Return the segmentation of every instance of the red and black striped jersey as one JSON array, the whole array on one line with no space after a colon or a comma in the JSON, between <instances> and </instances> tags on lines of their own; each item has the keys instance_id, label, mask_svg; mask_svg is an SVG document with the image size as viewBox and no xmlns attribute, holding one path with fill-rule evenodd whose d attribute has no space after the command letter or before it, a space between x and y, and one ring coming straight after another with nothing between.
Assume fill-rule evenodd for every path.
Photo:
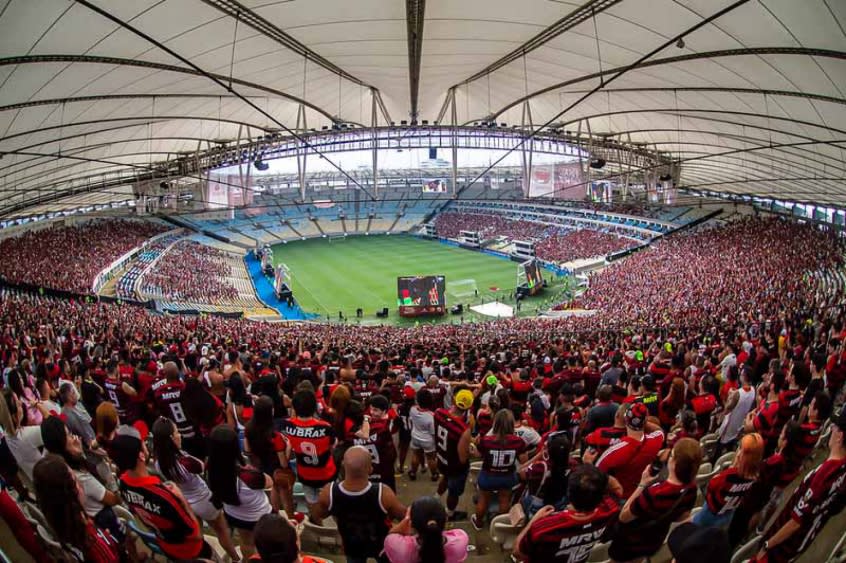
<instances>
[{"instance_id":1,"label":"red and black striped jersey","mask_svg":"<svg viewBox=\"0 0 846 563\"><path fill-rule=\"evenodd\" d=\"M697 490L695 483L680 486L665 480L653 483L643 490L631 505L630 509L636 520L626 524L621 523L612 542L613 557L617 560L629 560L654 555L664 542L671 524L693 508L696 502ZM643 533L641 527L645 522L655 522L650 526L648 535Z\"/></svg>"},{"instance_id":2,"label":"red and black striped jersey","mask_svg":"<svg viewBox=\"0 0 846 563\"><path fill-rule=\"evenodd\" d=\"M740 475L735 467L728 467L710 480L706 492L706 500L709 510L715 514L724 514L733 511L739 506L745 495L752 487L754 480Z\"/></svg>"},{"instance_id":3,"label":"red and black striped jersey","mask_svg":"<svg viewBox=\"0 0 846 563\"><path fill-rule=\"evenodd\" d=\"M802 404L803 395L801 391L797 389L788 389L781 391L778 395L778 409L777 413L776 426L780 429L793 417L799 414Z\"/></svg>"},{"instance_id":4,"label":"red and black striped jersey","mask_svg":"<svg viewBox=\"0 0 846 563\"><path fill-rule=\"evenodd\" d=\"M120 490L123 498L134 514L157 534L161 548L168 557L175 559L192 559L198 556L203 547L203 540L197 520L178 497L165 486L158 477L150 475L143 477L133 477L126 473L120 477Z\"/></svg>"},{"instance_id":5,"label":"red and black striped jersey","mask_svg":"<svg viewBox=\"0 0 846 563\"><path fill-rule=\"evenodd\" d=\"M810 456L820 437L822 432L822 428L820 424L816 422L806 422L800 426L800 438L794 446L790 457L794 458L801 463L804 459Z\"/></svg>"},{"instance_id":6,"label":"red and black striped jersey","mask_svg":"<svg viewBox=\"0 0 846 563\"><path fill-rule=\"evenodd\" d=\"M591 550L596 542L600 539L609 523L619 511L618 499L609 495L600 504L593 513L586 517L569 510L554 513L533 522L519 545L519 551L528 557L528 561L540 561L568 563L584 563L588 558Z\"/></svg>"},{"instance_id":7,"label":"red and black striped jersey","mask_svg":"<svg viewBox=\"0 0 846 563\"><path fill-rule=\"evenodd\" d=\"M121 424L130 424L134 422L138 419L138 406L124 390L123 385L124 381L132 387L133 382L129 377L122 374L117 378L107 377L103 386L109 401L115 405Z\"/></svg>"},{"instance_id":8,"label":"red and black striped jersey","mask_svg":"<svg viewBox=\"0 0 846 563\"><path fill-rule=\"evenodd\" d=\"M761 462L758 475L753 485L742 498L741 505L746 509L748 514L754 514L763 509L772 496L773 492L783 490L797 476L801 469L801 463L789 463L787 458L780 452L776 452Z\"/></svg>"},{"instance_id":9,"label":"red and black striped jersey","mask_svg":"<svg viewBox=\"0 0 846 563\"><path fill-rule=\"evenodd\" d=\"M433 404L433 409L444 408L444 400L447 392L447 388L444 385L438 384L433 387L427 385L425 388L431 393Z\"/></svg>"},{"instance_id":10,"label":"red and black striped jersey","mask_svg":"<svg viewBox=\"0 0 846 563\"><path fill-rule=\"evenodd\" d=\"M436 453L439 469L441 473L448 476L461 474L469 468L469 462L461 463L458 453L458 447L462 436L469 427L466 421L452 415L447 409L438 409L433 416L434 420L436 443Z\"/></svg>"},{"instance_id":11,"label":"red and black striped jersey","mask_svg":"<svg viewBox=\"0 0 846 563\"><path fill-rule=\"evenodd\" d=\"M362 438L356 437L353 441L354 445L364 446L371 453L372 467L371 481L381 481L393 475L397 454L393 439L391 421L387 418L381 419L371 419L370 424L370 430L368 438Z\"/></svg>"},{"instance_id":12,"label":"red and black striped jersey","mask_svg":"<svg viewBox=\"0 0 846 563\"><path fill-rule=\"evenodd\" d=\"M181 435L186 438L192 438L195 434L194 424L190 422L184 412L181 401L181 394L185 384L180 381L161 384L158 381L153 387L153 393L154 403L159 414L173 421Z\"/></svg>"},{"instance_id":13,"label":"red and black striped jersey","mask_svg":"<svg viewBox=\"0 0 846 563\"><path fill-rule=\"evenodd\" d=\"M328 422L313 418L304 420L297 417L293 417L283 421L283 432L290 441L292 450L296 454L297 464L297 473L300 481L305 485L318 488L333 480L337 472L331 451L335 441L335 433L332 427Z\"/></svg>"},{"instance_id":14,"label":"red and black striped jersey","mask_svg":"<svg viewBox=\"0 0 846 563\"><path fill-rule=\"evenodd\" d=\"M119 543L111 534L108 530L99 528L94 525L93 521L87 518L87 535L90 539L85 551L84 556L85 561L93 563L117 563L120 561L119 548Z\"/></svg>"},{"instance_id":15,"label":"red and black striped jersey","mask_svg":"<svg viewBox=\"0 0 846 563\"><path fill-rule=\"evenodd\" d=\"M483 436L479 442L478 448L483 460L483 471L498 474L513 474L519 456L526 450L526 442L515 434L507 435L502 443L496 436Z\"/></svg>"},{"instance_id":16,"label":"red and black striped jersey","mask_svg":"<svg viewBox=\"0 0 846 563\"><path fill-rule=\"evenodd\" d=\"M779 405L778 401L769 402L765 399L760 403L758 412L753 419L753 423L754 429L762 435L766 440L771 442L777 439L781 429L777 424L777 417Z\"/></svg>"},{"instance_id":17,"label":"red and black striped jersey","mask_svg":"<svg viewBox=\"0 0 846 563\"><path fill-rule=\"evenodd\" d=\"M476 416L476 432L480 437L485 435L493 428L493 413L488 409L479 409Z\"/></svg>"},{"instance_id":18,"label":"red and black striped jersey","mask_svg":"<svg viewBox=\"0 0 846 563\"><path fill-rule=\"evenodd\" d=\"M766 562L785 562L792 561L808 547L825 525L831 516L840 512L846 502L846 458L842 459L827 459L808 473L796 489L774 522L765 533L764 538L769 539L791 519L801 527L783 542L772 548L767 553Z\"/></svg>"}]
</instances>

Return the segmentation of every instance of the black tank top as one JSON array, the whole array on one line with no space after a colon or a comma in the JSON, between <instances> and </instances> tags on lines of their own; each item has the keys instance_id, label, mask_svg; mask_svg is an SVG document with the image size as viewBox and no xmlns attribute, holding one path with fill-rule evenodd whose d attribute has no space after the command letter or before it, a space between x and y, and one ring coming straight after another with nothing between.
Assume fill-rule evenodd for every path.
<instances>
[{"instance_id":1,"label":"black tank top","mask_svg":"<svg viewBox=\"0 0 846 563\"><path fill-rule=\"evenodd\" d=\"M339 481L332 484L330 495L330 514L334 517L344 545L344 552L349 557L378 557L383 548L389 529L386 511L381 506L381 483L369 483L364 490L356 492L347 492Z\"/></svg>"}]
</instances>

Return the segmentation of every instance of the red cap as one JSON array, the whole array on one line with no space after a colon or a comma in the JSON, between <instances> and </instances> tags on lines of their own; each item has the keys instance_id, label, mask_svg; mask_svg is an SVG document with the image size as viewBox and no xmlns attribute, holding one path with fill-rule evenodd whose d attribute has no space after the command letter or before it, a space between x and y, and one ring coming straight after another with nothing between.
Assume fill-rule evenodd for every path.
<instances>
[{"instance_id":1,"label":"red cap","mask_svg":"<svg viewBox=\"0 0 846 563\"><path fill-rule=\"evenodd\" d=\"M403 396L406 398L414 398L416 397L416 393L412 386L405 386L403 389Z\"/></svg>"},{"instance_id":2,"label":"red cap","mask_svg":"<svg viewBox=\"0 0 846 563\"><path fill-rule=\"evenodd\" d=\"M158 370L158 366L156 362L151 360L147 363L146 370L147 372L155 374Z\"/></svg>"}]
</instances>

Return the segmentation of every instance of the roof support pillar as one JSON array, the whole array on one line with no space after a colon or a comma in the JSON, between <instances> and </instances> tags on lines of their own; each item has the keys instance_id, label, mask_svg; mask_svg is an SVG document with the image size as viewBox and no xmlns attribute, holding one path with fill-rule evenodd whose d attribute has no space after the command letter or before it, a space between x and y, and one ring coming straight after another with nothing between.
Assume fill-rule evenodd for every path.
<instances>
[{"instance_id":1,"label":"roof support pillar","mask_svg":"<svg viewBox=\"0 0 846 563\"><path fill-rule=\"evenodd\" d=\"M533 139L529 139L528 141L522 144L521 149L522 170L523 180L523 186L524 195L528 198L530 192L532 173L533 147ZM534 130L531 109L529 99L523 104L521 122L521 129L525 135L527 130Z\"/></svg>"},{"instance_id":2,"label":"roof support pillar","mask_svg":"<svg viewBox=\"0 0 846 563\"><path fill-rule=\"evenodd\" d=\"M297 162L298 178L300 186L300 192L301 200L305 201L306 183L305 177L306 175L308 146L298 140L296 155ZM300 104L298 108L296 123L296 130L304 134L307 130L306 110L304 105Z\"/></svg>"},{"instance_id":3,"label":"roof support pillar","mask_svg":"<svg viewBox=\"0 0 846 563\"><path fill-rule=\"evenodd\" d=\"M371 108L371 128L372 158L372 166L373 188L374 197L378 198L378 116L379 104L377 100L377 96L375 91L371 90L372 97Z\"/></svg>"},{"instance_id":4,"label":"roof support pillar","mask_svg":"<svg viewBox=\"0 0 846 563\"><path fill-rule=\"evenodd\" d=\"M458 147L458 140L457 129L458 123L456 99L456 90L452 87L449 91L450 104L449 105L450 109L451 131L451 144L452 156L451 160L452 182L452 194L455 198L457 189L457 169Z\"/></svg>"}]
</instances>

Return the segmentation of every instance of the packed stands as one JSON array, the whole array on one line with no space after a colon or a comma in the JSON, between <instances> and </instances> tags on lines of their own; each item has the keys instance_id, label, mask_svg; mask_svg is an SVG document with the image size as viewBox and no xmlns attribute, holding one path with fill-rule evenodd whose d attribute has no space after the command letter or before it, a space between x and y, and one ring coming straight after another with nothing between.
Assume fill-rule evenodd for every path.
<instances>
[{"instance_id":1,"label":"packed stands","mask_svg":"<svg viewBox=\"0 0 846 563\"><path fill-rule=\"evenodd\" d=\"M184 236L180 231L171 235L163 236L145 246L118 281L115 288L117 297L124 299L138 300L139 296L136 291L136 287L141 276L146 269L171 245Z\"/></svg>"},{"instance_id":2,"label":"packed stands","mask_svg":"<svg viewBox=\"0 0 846 563\"><path fill-rule=\"evenodd\" d=\"M525 240L539 239L545 237L551 229L549 226L531 222L511 219L495 215L453 212L444 212L436 216L435 225L438 236L448 238L460 238L460 231L478 231L481 239L487 239L502 236L512 239Z\"/></svg>"},{"instance_id":3,"label":"packed stands","mask_svg":"<svg viewBox=\"0 0 846 563\"><path fill-rule=\"evenodd\" d=\"M781 311L808 307L817 288L812 272L843 269L844 241L831 233L780 218L748 217L729 222L723 226L706 227L692 233L670 237L591 276L589 288L579 301L581 306L602 311L603 319L612 326L707 326L762 318L777 319Z\"/></svg>"},{"instance_id":4,"label":"packed stands","mask_svg":"<svg viewBox=\"0 0 846 563\"><path fill-rule=\"evenodd\" d=\"M107 482L123 482L116 498L118 519L143 532L144 513L126 487L157 480L138 459L143 445L134 435L153 427L152 468L160 467L174 431L182 433L182 447L205 464L210 476L243 454L261 465L261 447L268 445L267 469L241 471L243 503L249 498L260 508L249 520L230 520L237 527L264 523L282 508L290 519L305 520L301 548L322 553L329 549L346 551L355 528L344 525L391 498L389 518L400 521L410 504L413 515L427 506L454 523L436 530L466 553L468 541L531 560L573 538L580 557L630 559L634 553L664 561L677 554L671 528L691 517L696 527L720 529L720 561L734 553L749 555L776 534L800 501L821 518L800 532L809 542L790 541L772 550L786 561L810 546L823 561L840 535L835 518L846 490L839 484L802 480L810 470L823 480L846 473L846 413L828 422L846 379L843 241L810 226L777 219L749 218L670 238L595 275L584 301L600 311L588 318L503 319L485 323L405 327L264 323L210 316L163 315L135 306L58 299L8 290L0 291L0 369L9 383L3 401L23 411L18 423L0 419L11 456L29 480L3 473L18 494L37 494L36 501L21 501L24 517L43 521L32 545L54 545L63 521L45 509L44 467L58 461L27 445L26 435L42 433L46 450L73 457L65 432L93 435L112 416L111 430L96 438L104 449ZM442 469L450 472L445 508L434 494L437 484L417 476L420 460L412 449L411 473L404 473L412 430L417 441L444 435L448 444L470 431L469 467L449 456ZM637 506L605 540L589 534L546 536L571 510L564 492L596 485L586 509L601 528L629 497ZM299 486L335 480L334 458L345 457L348 469L370 460L379 479L369 482L370 464L347 472L341 494L350 486L381 488L382 494L357 497L350 511L332 510ZM181 241L172 257L200 274L199 280L177 279L173 292L216 276L231 265L223 255ZM301 424L339 428L341 440L302 449L299 417L283 420L280 435L275 434L272 412L287 405L291 397L298 415L323 420ZM256 547L240 534L237 542L193 496L186 511L205 514L210 524L196 550L207 543L236 556L246 556ZM499 495L491 472L498 448L508 446L535 459L518 472L514 455L506 469L525 485L518 496ZM421 419L437 398L432 426L401 426L396 444L386 412L397 408L400 421ZM280 486L269 474L287 475L288 464L275 444L289 444L298 460L295 487ZM243 452L235 430L248 408L269 427L266 434L247 422ZM56 389L60 376L82 382L83 419L74 405L74 391ZM398 550L404 545L402 524L390 539L369 540L374 549ZM220 486L197 469L190 489ZM511 503L523 505L526 518L514 524L506 514ZM629 519L660 523L647 537ZM28 339L41 341L52 353L18 345ZM152 528L144 544L160 546ZM319 453L306 475L302 462ZM458 423L472 413L476 427ZM543 504L554 507L530 520ZM358 440L373 450L349 447ZM637 443L636 457L624 450Z\"/></svg>"},{"instance_id":5,"label":"packed stands","mask_svg":"<svg viewBox=\"0 0 846 563\"><path fill-rule=\"evenodd\" d=\"M603 256L634 246L632 240L612 234L585 229L582 229L561 234L551 234L537 240L535 250L537 257L543 260L556 263L563 263L579 259Z\"/></svg>"},{"instance_id":6,"label":"packed stands","mask_svg":"<svg viewBox=\"0 0 846 563\"><path fill-rule=\"evenodd\" d=\"M44 229L27 232L19 236L7 238L0 241L0 277L10 284L26 284L83 294L91 294L92 283L97 275L116 260L151 237L166 231L166 227L154 222L117 219L90 220L82 225Z\"/></svg>"},{"instance_id":7,"label":"packed stands","mask_svg":"<svg viewBox=\"0 0 846 563\"><path fill-rule=\"evenodd\" d=\"M192 305L209 305L216 309L243 308L255 308L262 307L256 296L242 259L212 247L206 246L190 240L184 240L178 242L165 252L141 278L140 293L147 299L153 299L180 304L190 309Z\"/></svg>"}]
</instances>

